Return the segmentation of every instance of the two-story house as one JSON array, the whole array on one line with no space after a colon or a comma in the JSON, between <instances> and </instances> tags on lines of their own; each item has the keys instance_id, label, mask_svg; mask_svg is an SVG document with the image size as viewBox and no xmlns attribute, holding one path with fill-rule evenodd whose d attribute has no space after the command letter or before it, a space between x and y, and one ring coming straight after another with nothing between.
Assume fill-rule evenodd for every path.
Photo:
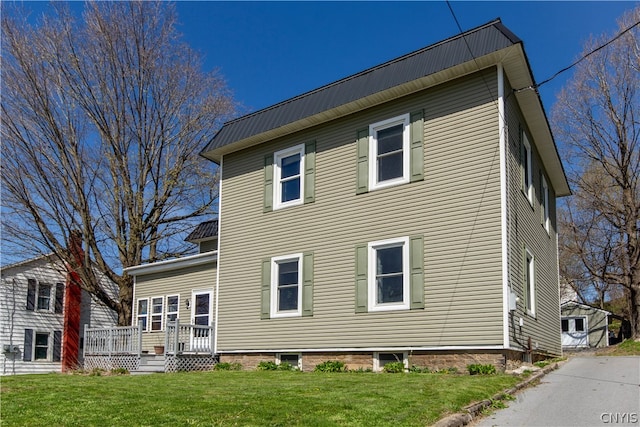
<instances>
[{"instance_id":1,"label":"two-story house","mask_svg":"<svg viewBox=\"0 0 640 427\"><path fill-rule=\"evenodd\" d=\"M76 302L70 297L67 267L53 255L46 255L2 267L0 286L0 375L59 372L63 369L63 359L77 366L81 367L85 325L96 328L106 327L117 323L116 313L94 299L85 291L79 291ZM75 331L69 319L75 317L77 322ZM65 351L74 351L76 354L65 354Z\"/></svg>"},{"instance_id":2,"label":"two-story house","mask_svg":"<svg viewBox=\"0 0 640 427\"><path fill-rule=\"evenodd\" d=\"M262 360L288 361L308 371L324 360L342 360L351 368L379 369L390 360L431 368L462 367L469 363L491 363L504 367L512 362L561 353L555 200L570 191L540 98L531 87L535 84L522 41L498 20L227 123L202 150L202 155L218 164L221 171L218 266L215 302L215 351L222 361L239 361L248 369Z\"/></svg>"}]
</instances>

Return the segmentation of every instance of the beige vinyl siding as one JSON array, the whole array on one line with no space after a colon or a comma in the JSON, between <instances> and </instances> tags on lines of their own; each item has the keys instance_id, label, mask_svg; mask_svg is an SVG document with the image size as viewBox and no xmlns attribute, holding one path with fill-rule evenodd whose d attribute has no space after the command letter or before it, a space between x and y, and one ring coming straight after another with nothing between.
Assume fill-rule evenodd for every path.
<instances>
[{"instance_id":1,"label":"beige vinyl siding","mask_svg":"<svg viewBox=\"0 0 640 427\"><path fill-rule=\"evenodd\" d=\"M532 149L533 207L528 201L522 188L520 128L528 132L523 116L513 96L507 99L508 150L509 163L507 167L509 197L508 201L509 247L509 279L512 287L520 299L517 309L509 326L510 343L511 347L521 349L531 337L533 349L553 354L561 354L559 291L556 229L557 231L555 190L547 177L547 184L549 188L549 210L550 224L549 233L545 230L542 222L541 199L542 194L540 174L545 172L530 132L528 137ZM526 313L525 305L525 293L523 281L523 249L525 245L535 257L536 312L534 317ZM517 325L521 317L525 325L520 329ZM512 93L508 87L505 93Z\"/></svg>"},{"instance_id":2,"label":"beige vinyl siding","mask_svg":"<svg viewBox=\"0 0 640 427\"><path fill-rule=\"evenodd\" d=\"M178 316L180 323L189 324L191 320L192 308L187 310L185 300L192 300L192 291L212 291L211 305L215 308L216 263L212 262L207 264L188 267L137 276L136 279L134 299L134 312L133 323L137 323L137 300L143 298L164 297L163 331L146 332L143 336L143 349L147 350L154 345L164 344L164 333L166 317L166 296L179 295L179 309ZM149 306L149 313L151 308L151 300ZM215 316L214 309L211 315ZM214 316L210 321L214 322Z\"/></svg>"},{"instance_id":3,"label":"beige vinyl siding","mask_svg":"<svg viewBox=\"0 0 640 427\"><path fill-rule=\"evenodd\" d=\"M238 350L470 346L501 346L503 341L501 262L499 159L496 69L459 80L249 149L224 156L222 188L218 350L222 352ZM355 245L381 240L416 235L424 236L425 309L355 314ZM356 195L356 131L372 123L424 109L424 180ZM261 259L302 252L314 253L314 301L312 317L260 320ZM267 213L263 212L263 167L265 155L309 140L316 140L316 183L315 202Z\"/></svg>"}]
</instances>

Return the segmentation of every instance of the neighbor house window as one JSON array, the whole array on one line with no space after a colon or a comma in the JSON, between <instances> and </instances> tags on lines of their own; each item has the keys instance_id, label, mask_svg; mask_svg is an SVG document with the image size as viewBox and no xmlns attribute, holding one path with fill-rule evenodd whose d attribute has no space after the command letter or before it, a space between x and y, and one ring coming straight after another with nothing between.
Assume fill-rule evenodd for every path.
<instances>
[{"instance_id":1,"label":"neighbor house window","mask_svg":"<svg viewBox=\"0 0 640 427\"><path fill-rule=\"evenodd\" d=\"M368 276L368 299L369 311L375 311L409 309L409 240L407 236L402 238L372 242L368 244L369 269Z\"/></svg>"},{"instance_id":2,"label":"neighbor house window","mask_svg":"<svg viewBox=\"0 0 640 427\"><path fill-rule=\"evenodd\" d=\"M164 299L163 297L153 297L151 300L151 331L158 331L162 330L163 305Z\"/></svg>"},{"instance_id":3,"label":"neighbor house window","mask_svg":"<svg viewBox=\"0 0 640 427\"><path fill-rule=\"evenodd\" d=\"M541 206L542 222L543 226L548 234L550 231L549 205L549 191L547 182L543 174L541 177Z\"/></svg>"},{"instance_id":4,"label":"neighbor house window","mask_svg":"<svg viewBox=\"0 0 640 427\"><path fill-rule=\"evenodd\" d=\"M523 190L527 198L533 207L533 194L532 171L532 149L525 132L522 130L522 161L523 183Z\"/></svg>"},{"instance_id":5,"label":"neighbor house window","mask_svg":"<svg viewBox=\"0 0 640 427\"><path fill-rule=\"evenodd\" d=\"M409 182L410 152L410 140L409 113L369 125L369 151L370 155L369 168L369 177L370 189L376 189Z\"/></svg>"},{"instance_id":6,"label":"neighbor house window","mask_svg":"<svg viewBox=\"0 0 640 427\"><path fill-rule=\"evenodd\" d=\"M50 311L51 294L52 286L48 284L38 283L37 302L37 310L43 310Z\"/></svg>"},{"instance_id":7,"label":"neighbor house window","mask_svg":"<svg viewBox=\"0 0 640 427\"><path fill-rule=\"evenodd\" d=\"M271 317L282 317L301 316L302 278L302 254L296 254L285 256L272 258L271 275Z\"/></svg>"},{"instance_id":8,"label":"neighbor house window","mask_svg":"<svg viewBox=\"0 0 640 427\"><path fill-rule=\"evenodd\" d=\"M533 254L527 249L525 249L525 275L526 307L527 313L531 315L535 315L535 262Z\"/></svg>"},{"instance_id":9,"label":"neighbor house window","mask_svg":"<svg viewBox=\"0 0 640 427\"><path fill-rule=\"evenodd\" d=\"M179 305L179 295L167 295L166 317L167 321L175 321L178 319Z\"/></svg>"},{"instance_id":10,"label":"neighbor house window","mask_svg":"<svg viewBox=\"0 0 640 427\"><path fill-rule=\"evenodd\" d=\"M142 330L145 331L147 330L148 316L149 313L148 309L148 305L149 301L145 298L146 299L139 299L137 305L137 315L138 325L142 320Z\"/></svg>"},{"instance_id":11,"label":"neighbor house window","mask_svg":"<svg viewBox=\"0 0 640 427\"><path fill-rule=\"evenodd\" d=\"M377 353L374 353L374 371L382 371L385 365L389 363L398 362L402 363L407 370L408 366L408 360L406 352L381 352Z\"/></svg>"},{"instance_id":12,"label":"neighbor house window","mask_svg":"<svg viewBox=\"0 0 640 427\"><path fill-rule=\"evenodd\" d=\"M275 209L302 204L303 203L304 175L304 158L305 148L304 143L296 146L274 153L274 184L275 188L273 205Z\"/></svg>"},{"instance_id":13,"label":"neighbor house window","mask_svg":"<svg viewBox=\"0 0 640 427\"><path fill-rule=\"evenodd\" d=\"M34 356L34 360L48 360L49 337L49 333L44 333L36 332L35 335Z\"/></svg>"},{"instance_id":14,"label":"neighbor house window","mask_svg":"<svg viewBox=\"0 0 640 427\"><path fill-rule=\"evenodd\" d=\"M585 325L584 318L576 318L574 319L575 323L575 331L578 332L584 332L585 330Z\"/></svg>"}]
</instances>

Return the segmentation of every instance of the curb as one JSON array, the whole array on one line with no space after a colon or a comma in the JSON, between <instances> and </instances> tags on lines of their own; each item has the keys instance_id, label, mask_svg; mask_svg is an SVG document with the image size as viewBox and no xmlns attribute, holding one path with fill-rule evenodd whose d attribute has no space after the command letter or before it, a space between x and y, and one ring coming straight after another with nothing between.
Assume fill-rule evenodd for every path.
<instances>
[{"instance_id":1,"label":"curb","mask_svg":"<svg viewBox=\"0 0 640 427\"><path fill-rule=\"evenodd\" d=\"M550 372L559 368L565 361L561 361L544 367L513 387L495 395L492 398L473 403L463 408L463 412L450 415L439 420L431 427L461 427L470 424L486 408L492 405L493 401L502 400L508 395L511 395L530 385L533 382L541 378Z\"/></svg>"}]
</instances>

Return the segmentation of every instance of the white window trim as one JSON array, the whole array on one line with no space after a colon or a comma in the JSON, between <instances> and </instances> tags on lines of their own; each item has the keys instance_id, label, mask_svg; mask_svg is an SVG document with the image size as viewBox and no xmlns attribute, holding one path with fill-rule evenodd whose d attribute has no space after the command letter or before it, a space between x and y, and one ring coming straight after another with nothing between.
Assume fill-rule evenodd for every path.
<instances>
[{"instance_id":1,"label":"white window trim","mask_svg":"<svg viewBox=\"0 0 640 427\"><path fill-rule=\"evenodd\" d=\"M526 302L525 307L527 314L535 317L536 309L536 303L535 296L536 292L535 269L535 257L528 248L525 249L527 261L526 261L528 265L524 266L527 270L527 276L530 280L531 286L527 290L527 282L524 283L524 289L526 293ZM530 258L531 262L527 262Z\"/></svg>"},{"instance_id":2,"label":"white window trim","mask_svg":"<svg viewBox=\"0 0 640 427\"><path fill-rule=\"evenodd\" d=\"M55 302L56 286L52 284L45 282L36 281L36 289L34 307L34 311L43 313L47 313L54 312L55 306ZM47 286L50 288L49 295L48 308L39 308L40 291L43 286Z\"/></svg>"},{"instance_id":3,"label":"white window trim","mask_svg":"<svg viewBox=\"0 0 640 427\"><path fill-rule=\"evenodd\" d=\"M146 327L141 330L145 331L149 331L150 329L150 316L149 318L151 308L150 306L150 302L149 298L138 298L137 300L136 298L135 313L135 322L134 326L138 325L140 320L142 320L138 318L141 316L146 318ZM147 300L147 313L143 315L140 315L139 310L139 302L143 300Z\"/></svg>"},{"instance_id":4,"label":"white window trim","mask_svg":"<svg viewBox=\"0 0 640 427\"><path fill-rule=\"evenodd\" d=\"M408 351L385 351L381 352L374 352L373 359L373 372L379 372L383 370L383 366L380 365L380 353L385 354L402 353L403 357L402 361L406 371L408 368Z\"/></svg>"},{"instance_id":5,"label":"white window trim","mask_svg":"<svg viewBox=\"0 0 640 427\"><path fill-rule=\"evenodd\" d=\"M31 362L41 362L52 361L52 332L34 330L33 333L32 353ZM46 358L42 359L36 359L37 339L37 334L47 335L47 353Z\"/></svg>"},{"instance_id":6,"label":"white window trim","mask_svg":"<svg viewBox=\"0 0 640 427\"><path fill-rule=\"evenodd\" d=\"M167 317L171 314L176 314L176 320L180 319L179 318L180 304L180 295L178 294L171 294L166 296L165 305L165 311L164 318L167 323L169 321ZM176 297L177 299L177 310L175 311L169 311L169 298L171 298L172 297Z\"/></svg>"},{"instance_id":7,"label":"white window trim","mask_svg":"<svg viewBox=\"0 0 640 427\"><path fill-rule=\"evenodd\" d=\"M290 355L299 357L298 358L298 364L292 367L296 368L301 371L302 369L302 355L301 353L289 352L284 352L282 353L277 353L276 356L276 364L279 365L282 363L281 356L286 356Z\"/></svg>"},{"instance_id":8,"label":"white window trim","mask_svg":"<svg viewBox=\"0 0 640 427\"><path fill-rule=\"evenodd\" d=\"M409 113L374 123L369 126L369 190L373 190L390 187L410 182L410 118ZM377 151L377 132L384 129L398 125L403 124L403 141L402 145L403 153L403 173L401 177L380 182L377 181L378 172Z\"/></svg>"},{"instance_id":9,"label":"white window trim","mask_svg":"<svg viewBox=\"0 0 640 427\"><path fill-rule=\"evenodd\" d=\"M543 226L547 233L550 234L550 228L549 205L549 192L548 185L546 179L544 175L542 175L542 192L541 196L543 205L542 220Z\"/></svg>"},{"instance_id":10,"label":"white window trim","mask_svg":"<svg viewBox=\"0 0 640 427\"><path fill-rule=\"evenodd\" d=\"M190 320L191 324L196 324L195 315L196 317L196 295L208 295L209 301L209 310L207 314L208 318L208 326L211 326L213 319L213 294L214 296L213 290L209 289L203 289L201 290L192 290L191 296L191 300L190 311L191 311ZM202 314L199 315L202 316Z\"/></svg>"},{"instance_id":11,"label":"white window trim","mask_svg":"<svg viewBox=\"0 0 640 427\"><path fill-rule=\"evenodd\" d=\"M303 277L302 273L303 265L303 253L298 253L289 255L274 257L271 260L271 293L270 304L271 318L298 317L302 316L302 281ZM298 262L298 291L297 310L278 311L278 275L279 263L286 261L294 261L294 260Z\"/></svg>"},{"instance_id":12,"label":"white window trim","mask_svg":"<svg viewBox=\"0 0 640 427\"><path fill-rule=\"evenodd\" d=\"M154 296L149 298L148 313L149 318L148 319L148 326L149 324L148 330L152 332L160 332L164 330L165 324L165 318L164 320L165 312L165 296ZM162 302L162 309L160 313L153 313L153 304L155 299L160 299ZM160 329L152 329L153 318L158 316L160 317Z\"/></svg>"},{"instance_id":13,"label":"white window trim","mask_svg":"<svg viewBox=\"0 0 640 427\"><path fill-rule=\"evenodd\" d=\"M531 206L533 207L533 184L532 161L532 151L530 143L526 135L526 132L523 131L523 137L522 137L525 153L526 151L526 165L523 165L525 175L523 185L524 186L523 190Z\"/></svg>"},{"instance_id":14,"label":"white window trim","mask_svg":"<svg viewBox=\"0 0 640 427\"><path fill-rule=\"evenodd\" d=\"M303 204L304 200L305 159L305 144L300 144L283 150L278 151L274 153L274 175L273 180L274 184L273 199L273 208L274 210ZM281 170L282 159L296 154L300 154L300 198L285 202L281 202L282 191Z\"/></svg>"},{"instance_id":15,"label":"white window trim","mask_svg":"<svg viewBox=\"0 0 640 427\"><path fill-rule=\"evenodd\" d=\"M410 310L410 298L409 293L410 289L409 242L409 237L405 236L400 238L390 239L372 242L368 242L368 290L367 294L368 300L368 311ZM377 250L392 247L397 247L402 246L403 266L403 301L398 303L387 303L377 304L376 269L376 256Z\"/></svg>"}]
</instances>

